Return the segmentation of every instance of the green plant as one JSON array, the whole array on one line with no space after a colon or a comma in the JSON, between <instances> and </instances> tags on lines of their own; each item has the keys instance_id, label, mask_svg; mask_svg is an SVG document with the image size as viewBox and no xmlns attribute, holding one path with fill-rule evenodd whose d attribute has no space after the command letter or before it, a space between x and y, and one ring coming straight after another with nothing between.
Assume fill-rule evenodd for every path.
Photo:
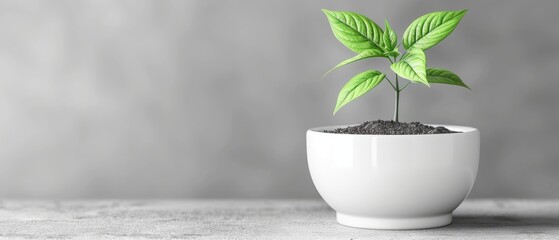
<instances>
[{"instance_id":1,"label":"green plant","mask_svg":"<svg viewBox=\"0 0 559 240\"><path fill-rule=\"evenodd\" d=\"M448 70L440 68L427 68L425 51L438 43L448 36L456 27L462 18L466 14L467 10L435 12L424 15L412 22L403 35L402 41L399 45L397 35L386 20L384 30L371 20L364 16L353 12L332 11L323 9L328 19L335 37L343 44L357 55L342 62L330 70L326 74L337 68L359 60L378 57L387 59L391 64L390 68L396 74L393 82L383 73L376 70L368 70L353 77L344 85L339 94L333 114L348 103L368 92L386 79L395 92L395 100L394 121L399 121L399 103L400 93L411 83L422 83L428 86L432 83L448 84L464 87L470 89L457 75ZM410 80L404 87L400 86L399 77ZM407 52L401 56L399 49L401 43Z\"/></svg>"}]
</instances>

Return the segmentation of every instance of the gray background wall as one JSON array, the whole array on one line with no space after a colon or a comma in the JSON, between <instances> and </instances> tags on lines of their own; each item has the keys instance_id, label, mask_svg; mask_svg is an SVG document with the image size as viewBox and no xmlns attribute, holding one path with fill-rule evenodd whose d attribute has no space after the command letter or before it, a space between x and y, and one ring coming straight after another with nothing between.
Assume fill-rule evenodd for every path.
<instances>
[{"instance_id":1,"label":"gray background wall","mask_svg":"<svg viewBox=\"0 0 559 240\"><path fill-rule=\"evenodd\" d=\"M251 197L274 197L295 198L318 197L308 174L305 152L305 130L310 127L392 118L393 96L387 85L382 85L333 116L331 114L339 88L353 75L368 68L387 70L387 64L378 60L368 60L340 69L325 79L319 79L326 70L353 54L333 37L321 8L358 11L378 22L388 19L400 36L411 21L427 12L449 9L471 9L451 37L428 51L429 65L445 67L457 72L474 90L445 86L410 86L402 97L402 120L475 126L482 131L481 165L471 197L559 197L559 81L557 72L559 65L559 1L268 1L226 1L208 0L186 1L0 1L0 196L9 198L36 197L52 198Z\"/></svg>"}]
</instances>

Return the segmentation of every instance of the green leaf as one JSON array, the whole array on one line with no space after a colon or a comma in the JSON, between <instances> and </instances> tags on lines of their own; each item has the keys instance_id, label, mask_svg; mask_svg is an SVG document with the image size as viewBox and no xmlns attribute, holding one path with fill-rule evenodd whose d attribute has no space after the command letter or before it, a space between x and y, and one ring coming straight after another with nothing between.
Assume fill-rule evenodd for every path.
<instances>
[{"instance_id":1,"label":"green leaf","mask_svg":"<svg viewBox=\"0 0 559 240\"><path fill-rule=\"evenodd\" d=\"M404 78L408 79L413 82L420 82L430 86L426 78L426 56L422 49L412 48L402 58L399 62L394 63L390 66L393 71L400 76Z\"/></svg>"},{"instance_id":2,"label":"green leaf","mask_svg":"<svg viewBox=\"0 0 559 240\"><path fill-rule=\"evenodd\" d=\"M343 88L340 91L333 115L342 107L348 103L354 100L372 89L376 86L385 78L385 74L375 70L369 70L359 74L355 76L345 84Z\"/></svg>"},{"instance_id":3,"label":"green leaf","mask_svg":"<svg viewBox=\"0 0 559 240\"><path fill-rule=\"evenodd\" d=\"M389 24L387 20L385 20L385 30L383 34L383 40L385 48L389 52L394 50L396 46L397 42L397 36Z\"/></svg>"},{"instance_id":4,"label":"green leaf","mask_svg":"<svg viewBox=\"0 0 559 240\"><path fill-rule=\"evenodd\" d=\"M456 74L448 70L440 68L428 68L426 69L426 73L427 81L430 83L436 83L453 85L460 86L467 88L471 90Z\"/></svg>"},{"instance_id":5,"label":"green leaf","mask_svg":"<svg viewBox=\"0 0 559 240\"><path fill-rule=\"evenodd\" d=\"M349 12L333 11L322 9L328 19L332 29L333 33L338 40L352 51L359 53L366 50L373 49L383 50L383 43L382 39L383 31L378 25L366 17L356 13Z\"/></svg>"},{"instance_id":6,"label":"green leaf","mask_svg":"<svg viewBox=\"0 0 559 240\"><path fill-rule=\"evenodd\" d=\"M437 44L451 34L467 11L468 10L460 10L458 11L434 12L422 16L412 22L403 35L403 44L406 49L415 48L426 50Z\"/></svg>"},{"instance_id":7,"label":"green leaf","mask_svg":"<svg viewBox=\"0 0 559 240\"><path fill-rule=\"evenodd\" d=\"M331 69L323 75L323 77L325 76L332 71L340 67L356 61L368 58L377 57L385 57L384 53L381 51L376 49L372 49L370 50L366 50L353 57L346 60L340 63Z\"/></svg>"},{"instance_id":8,"label":"green leaf","mask_svg":"<svg viewBox=\"0 0 559 240\"><path fill-rule=\"evenodd\" d=\"M399 53L398 49L394 49L396 50L393 50L389 52L385 52L384 55L387 56L396 57L400 55L400 51Z\"/></svg>"}]
</instances>

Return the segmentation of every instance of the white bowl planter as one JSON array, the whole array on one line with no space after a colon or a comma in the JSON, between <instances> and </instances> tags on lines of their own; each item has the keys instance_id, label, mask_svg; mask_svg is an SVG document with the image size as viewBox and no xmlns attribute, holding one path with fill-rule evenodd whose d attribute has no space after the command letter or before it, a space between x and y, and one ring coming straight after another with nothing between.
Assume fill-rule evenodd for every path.
<instances>
[{"instance_id":1,"label":"white bowl planter","mask_svg":"<svg viewBox=\"0 0 559 240\"><path fill-rule=\"evenodd\" d=\"M416 135L363 135L324 133L323 131L347 126L337 126L308 129L307 134L307 150L309 169L315 186L322 197L337 213L337 220L340 224L353 227L377 229L414 229L440 227L450 224L452 220L452 213L468 195L474 183L478 169L480 140L478 130L470 127L437 125L463 133Z\"/></svg>"}]
</instances>

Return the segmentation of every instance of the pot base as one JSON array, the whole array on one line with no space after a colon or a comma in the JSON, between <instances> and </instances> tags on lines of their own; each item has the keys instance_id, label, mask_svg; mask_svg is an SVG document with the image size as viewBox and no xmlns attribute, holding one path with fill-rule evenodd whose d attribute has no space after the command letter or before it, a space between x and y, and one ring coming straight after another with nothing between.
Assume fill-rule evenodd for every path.
<instances>
[{"instance_id":1,"label":"pot base","mask_svg":"<svg viewBox=\"0 0 559 240\"><path fill-rule=\"evenodd\" d=\"M368 229L400 230L408 229L420 229L442 227L448 225L452 222L452 214L446 214L435 216L428 217L408 218L376 218L356 216L339 213L336 213L338 223L345 226Z\"/></svg>"}]
</instances>

